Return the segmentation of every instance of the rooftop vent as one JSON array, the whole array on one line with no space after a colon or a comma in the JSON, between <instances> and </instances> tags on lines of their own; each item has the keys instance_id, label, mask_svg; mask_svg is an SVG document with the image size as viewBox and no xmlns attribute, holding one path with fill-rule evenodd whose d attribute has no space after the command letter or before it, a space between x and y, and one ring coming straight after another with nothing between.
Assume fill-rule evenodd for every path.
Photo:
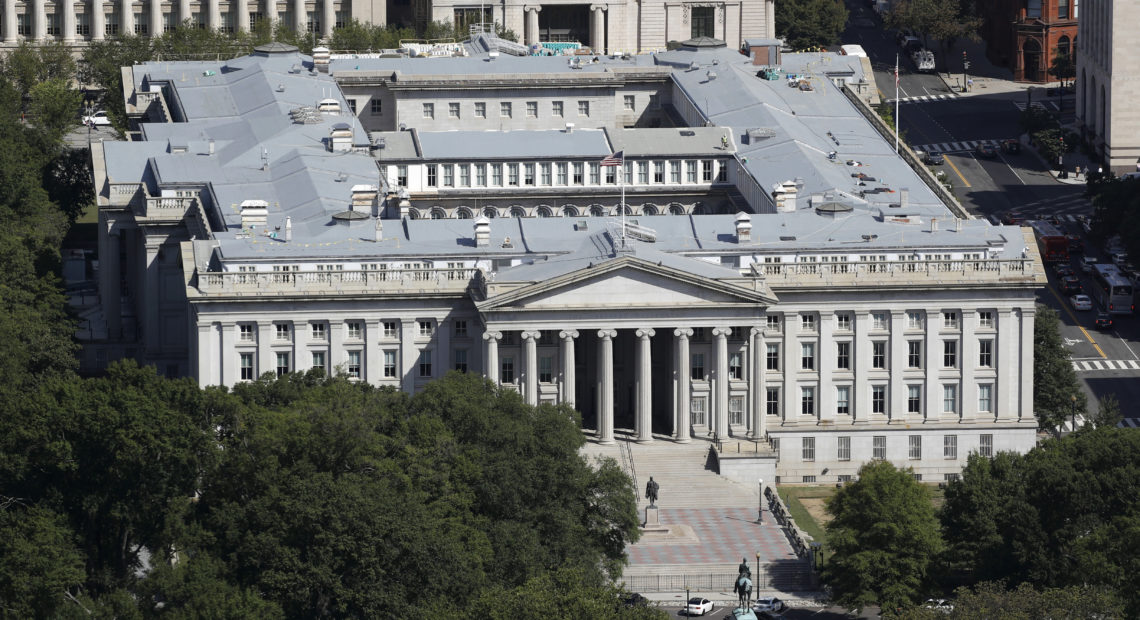
<instances>
[{"instance_id":1,"label":"rooftop vent","mask_svg":"<svg viewBox=\"0 0 1140 620\"><path fill-rule=\"evenodd\" d=\"M851 205L834 201L822 202L815 207L816 213L822 216L834 217L853 212L853 208Z\"/></svg>"},{"instance_id":2,"label":"rooftop vent","mask_svg":"<svg viewBox=\"0 0 1140 620\"><path fill-rule=\"evenodd\" d=\"M317 108L321 113L331 115L339 115L341 110L339 101L333 98L326 98L320 100L317 104Z\"/></svg>"},{"instance_id":3,"label":"rooftop vent","mask_svg":"<svg viewBox=\"0 0 1140 620\"><path fill-rule=\"evenodd\" d=\"M714 71L711 70L707 72L706 76L708 81L712 81L716 79L717 75Z\"/></svg>"},{"instance_id":4,"label":"rooftop vent","mask_svg":"<svg viewBox=\"0 0 1140 620\"><path fill-rule=\"evenodd\" d=\"M474 232L475 242L477 247L484 247L489 246L490 236L490 221L486 216L481 216L474 221Z\"/></svg>"},{"instance_id":5,"label":"rooftop vent","mask_svg":"<svg viewBox=\"0 0 1140 620\"><path fill-rule=\"evenodd\" d=\"M284 238L286 242L292 241L292 217L286 217L285 224L285 229Z\"/></svg>"},{"instance_id":6,"label":"rooftop vent","mask_svg":"<svg viewBox=\"0 0 1140 620\"><path fill-rule=\"evenodd\" d=\"M686 129L682 129L684 130L680 130L679 134L682 136L687 137L692 137L696 135L694 131Z\"/></svg>"},{"instance_id":7,"label":"rooftop vent","mask_svg":"<svg viewBox=\"0 0 1140 620\"><path fill-rule=\"evenodd\" d=\"M371 213L378 206L379 190L376 185L360 184L352 186L351 191L351 204L353 209L362 212Z\"/></svg>"},{"instance_id":8,"label":"rooftop vent","mask_svg":"<svg viewBox=\"0 0 1140 620\"><path fill-rule=\"evenodd\" d=\"M352 149L353 132L350 125L346 123L335 123L330 131L329 150L333 152L346 152Z\"/></svg>"},{"instance_id":9,"label":"rooftop vent","mask_svg":"<svg viewBox=\"0 0 1140 620\"><path fill-rule=\"evenodd\" d=\"M773 128L767 127L761 127L757 128L751 128L747 130L747 136L750 144L755 144L775 136L776 132Z\"/></svg>"},{"instance_id":10,"label":"rooftop vent","mask_svg":"<svg viewBox=\"0 0 1140 620\"><path fill-rule=\"evenodd\" d=\"M742 243L750 240L750 235L752 226L750 216L746 213L742 211L737 214L735 218L736 237L737 243Z\"/></svg>"},{"instance_id":11,"label":"rooftop vent","mask_svg":"<svg viewBox=\"0 0 1140 620\"><path fill-rule=\"evenodd\" d=\"M320 72L328 73L330 58L330 50L326 47L321 46L313 48L312 53L314 67Z\"/></svg>"},{"instance_id":12,"label":"rooftop vent","mask_svg":"<svg viewBox=\"0 0 1140 620\"><path fill-rule=\"evenodd\" d=\"M573 132L575 125L574 123L567 122L565 125L565 132L569 134Z\"/></svg>"},{"instance_id":13,"label":"rooftop vent","mask_svg":"<svg viewBox=\"0 0 1140 620\"><path fill-rule=\"evenodd\" d=\"M383 220L378 217L375 220L374 237L374 241L378 243L382 241L383 233Z\"/></svg>"},{"instance_id":14,"label":"rooftop vent","mask_svg":"<svg viewBox=\"0 0 1140 620\"><path fill-rule=\"evenodd\" d=\"M290 117L294 123L303 124L314 124L321 123L323 119L320 112L314 107L310 106L301 106L290 110Z\"/></svg>"},{"instance_id":15,"label":"rooftop vent","mask_svg":"<svg viewBox=\"0 0 1140 620\"><path fill-rule=\"evenodd\" d=\"M241 226L243 230L251 230L258 226L264 227L267 226L268 206L268 202L261 200L245 200L240 204Z\"/></svg>"},{"instance_id":16,"label":"rooftop vent","mask_svg":"<svg viewBox=\"0 0 1140 620\"><path fill-rule=\"evenodd\" d=\"M778 212L791 212L795 210L798 192L798 188L795 181L789 180L777 185L772 192L776 208Z\"/></svg>"}]
</instances>

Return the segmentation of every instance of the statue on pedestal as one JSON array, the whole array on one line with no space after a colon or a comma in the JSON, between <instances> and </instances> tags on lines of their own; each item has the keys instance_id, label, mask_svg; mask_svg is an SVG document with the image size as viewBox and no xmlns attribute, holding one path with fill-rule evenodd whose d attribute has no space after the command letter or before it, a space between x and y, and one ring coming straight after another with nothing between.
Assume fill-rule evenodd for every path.
<instances>
[{"instance_id":1,"label":"statue on pedestal","mask_svg":"<svg viewBox=\"0 0 1140 620\"><path fill-rule=\"evenodd\" d=\"M748 610L751 606L751 598L753 586L751 578L751 572L747 565L746 557L740 566L738 578L735 583L733 592L739 596L739 607Z\"/></svg>"},{"instance_id":2,"label":"statue on pedestal","mask_svg":"<svg viewBox=\"0 0 1140 620\"><path fill-rule=\"evenodd\" d=\"M656 507L655 503L658 497L659 485L651 476L646 486L645 496L650 502L650 507Z\"/></svg>"}]
</instances>

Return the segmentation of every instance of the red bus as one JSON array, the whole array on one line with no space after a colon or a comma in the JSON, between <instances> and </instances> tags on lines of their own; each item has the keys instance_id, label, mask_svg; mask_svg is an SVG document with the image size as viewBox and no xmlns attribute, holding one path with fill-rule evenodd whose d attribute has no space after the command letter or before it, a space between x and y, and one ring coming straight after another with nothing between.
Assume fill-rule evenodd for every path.
<instances>
[{"instance_id":1,"label":"red bus","mask_svg":"<svg viewBox=\"0 0 1140 620\"><path fill-rule=\"evenodd\" d=\"M1035 220L1027 223L1033 228L1040 247L1041 256L1044 262L1061 262L1069 260L1069 242L1064 232L1057 229L1054 225L1042 220Z\"/></svg>"}]
</instances>

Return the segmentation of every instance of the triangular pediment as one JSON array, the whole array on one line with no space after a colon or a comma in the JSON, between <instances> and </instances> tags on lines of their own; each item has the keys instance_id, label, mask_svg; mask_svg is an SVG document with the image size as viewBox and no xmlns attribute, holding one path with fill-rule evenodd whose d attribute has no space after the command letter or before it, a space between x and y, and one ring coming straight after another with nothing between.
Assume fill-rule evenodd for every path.
<instances>
[{"instance_id":1,"label":"triangular pediment","mask_svg":"<svg viewBox=\"0 0 1140 620\"><path fill-rule=\"evenodd\" d=\"M701 276L631 257L622 257L596 265L592 265L547 281L520 284L517 288L491 296L477 304L480 310L575 310L658 307L663 308L725 307L739 305L771 305L776 301L766 287L750 279L718 279Z\"/></svg>"}]
</instances>

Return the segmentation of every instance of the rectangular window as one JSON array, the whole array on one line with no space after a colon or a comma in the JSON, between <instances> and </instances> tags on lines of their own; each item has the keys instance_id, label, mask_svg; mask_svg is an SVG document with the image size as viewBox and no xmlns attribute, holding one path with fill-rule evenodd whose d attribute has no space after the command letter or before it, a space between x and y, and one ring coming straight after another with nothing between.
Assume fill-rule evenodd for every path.
<instances>
[{"instance_id":1,"label":"rectangular window","mask_svg":"<svg viewBox=\"0 0 1140 620\"><path fill-rule=\"evenodd\" d=\"M474 102L474 114L475 118L486 119L486 102Z\"/></svg>"},{"instance_id":2,"label":"rectangular window","mask_svg":"<svg viewBox=\"0 0 1140 620\"><path fill-rule=\"evenodd\" d=\"M493 163L491 166L491 185L495 187L503 187L503 179L502 172L503 168L501 163Z\"/></svg>"},{"instance_id":3,"label":"rectangular window","mask_svg":"<svg viewBox=\"0 0 1140 620\"><path fill-rule=\"evenodd\" d=\"M992 412L992 384L980 384L978 387L978 412Z\"/></svg>"},{"instance_id":4,"label":"rectangular window","mask_svg":"<svg viewBox=\"0 0 1140 620\"><path fill-rule=\"evenodd\" d=\"M801 415L815 415L815 388L811 386L806 386L801 388Z\"/></svg>"},{"instance_id":5,"label":"rectangular window","mask_svg":"<svg viewBox=\"0 0 1140 620\"><path fill-rule=\"evenodd\" d=\"M908 454L910 460L918 460L922 458L922 444L920 435L910 435L908 438L909 453Z\"/></svg>"},{"instance_id":6,"label":"rectangular window","mask_svg":"<svg viewBox=\"0 0 1140 620\"><path fill-rule=\"evenodd\" d=\"M320 14L314 11L308 11L306 17L306 25L308 33L321 33Z\"/></svg>"},{"instance_id":7,"label":"rectangular window","mask_svg":"<svg viewBox=\"0 0 1140 620\"><path fill-rule=\"evenodd\" d=\"M321 351L314 351L311 355L312 363L311 365L313 369L319 370L323 372L327 372L326 367L326 361L325 352Z\"/></svg>"},{"instance_id":8,"label":"rectangular window","mask_svg":"<svg viewBox=\"0 0 1140 620\"><path fill-rule=\"evenodd\" d=\"M815 461L815 437L802 437L802 460L806 462Z\"/></svg>"},{"instance_id":9,"label":"rectangular window","mask_svg":"<svg viewBox=\"0 0 1140 620\"><path fill-rule=\"evenodd\" d=\"M774 331L780 329L780 315L766 315L766 326L767 330Z\"/></svg>"},{"instance_id":10,"label":"rectangular window","mask_svg":"<svg viewBox=\"0 0 1140 620\"><path fill-rule=\"evenodd\" d=\"M839 331L851 331L852 318L849 313L841 313L836 315L836 329Z\"/></svg>"},{"instance_id":11,"label":"rectangular window","mask_svg":"<svg viewBox=\"0 0 1140 620\"><path fill-rule=\"evenodd\" d=\"M838 436L837 456L837 460L842 461L849 461L851 458L851 438L848 436Z\"/></svg>"},{"instance_id":12,"label":"rectangular window","mask_svg":"<svg viewBox=\"0 0 1140 620\"><path fill-rule=\"evenodd\" d=\"M953 340L949 340L944 342L944 355L943 368L957 368L957 341Z\"/></svg>"},{"instance_id":13,"label":"rectangular window","mask_svg":"<svg viewBox=\"0 0 1140 620\"><path fill-rule=\"evenodd\" d=\"M850 370L850 358L851 342L837 342L837 349L836 368L842 370Z\"/></svg>"},{"instance_id":14,"label":"rectangular window","mask_svg":"<svg viewBox=\"0 0 1140 620\"><path fill-rule=\"evenodd\" d=\"M397 182L398 186L403 187L408 187L408 166L402 164L397 166Z\"/></svg>"},{"instance_id":15,"label":"rectangular window","mask_svg":"<svg viewBox=\"0 0 1140 620\"><path fill-rule=\"evenodd\" d=\"M612 166L605 168L605 183L611 185L617 183L617 178L616 167Z\"/></svg>"},{"instance_id":16,"label":"rectangular window","mask_svg":"<svg viewBox=\"0 0 1140 620\"><path fill-rule=\"evenodd\" d=\"M876 341L872 343L872 367L875 369L886 369L886 341Z\"/></svg>"},{"instance_id":17,"label":"rectangular window","mask_svg":"<svg viewBox=\"0 0 1140 620\"><path fill-rule=\"evenodd\" d=\"M957 459L957 435L944 435L944 458L948 460L953 460Z\"/></svg>"},{"instance_id":18,"label":"rectangular window","mask_svg":"<svg viewBox=\"0 0 1140 620\"><path fill-rule=\"evenodd\" d=\"M691 8L691 38L706 37L715 37L716 15L716 7L695 6Z\"/></svg>"},{"instance_id":19,"label":"rectangular window","mask_svg":"<svg viewBox=\"0 0 1140 620\"><path fill-rule=\"evenodd\" d=\"M701 381L705 380L705 359L703 353L693 353L691 356L691 373L690 375L692 380Z\"/></svg>"},{"instance_id":20,"label":"rectangular window","mask_svg":"<svg viewBox=\"0 0 1140 620\"><path fill-rule=\"evenodd\" d=\"M978 365L979 367L988 368L993 367L993 340L987 339L979 341L979 352Z\"/></svg>"},{"instance_id":21,"label":"rectangular window","mask_svg":"<svg viewBox=\"0 0 1140 620\"><path fill-rule=\"evenodd\" d=\"M519 166L516 162L507 164L508 184L510 186L515 187L519 186Z\"/></svg>"},{"instance_id":22,"label":"rectangular window","mask_svg":"<svg viewBox=\"0 0 1140 620\"><path fill-rule=\"evenodd\" d=\"M979 453L981 456L988 457L993 457L993 434L981 434L980 436Z\"/></svg>"},{"instance_id":23,"label":"rectangular window","mask_svg":"<svg viewBox=\"0 0 1140 620\"><path fill-rule=\"evenodd\" d=\"M347 331L347 338L350 339L359 340L363 338L364 331L363 330L363 322L357 321L350 321L346 323Z\"/></svg>"},{"instance_id":24,"label":"rectangular window","mask_svg":"<svg viewBox=\"0 0 1140 620\"><path fill-rule=\"evenodd\" d=\"M578 100L578 115L584 117L588 117L590 112L590 102L587 100Z\"/></svg>"},{"instance_id":25,"label":"rectangular window","mask_svg":"<svg viewBox=\"0 0 1140 620\"><path fill-rule=\"evenodd\" d=\"M420 337L431 337L434 333L434 323L430 320L417 320L418 333Z\"/></svg>"},{"instance_id":26,"label":"rectangular window","mask_svg":"<svg viewBox=\"0 0 1140 620\"><path fill-rule=\"evenodd\" d=\"M729 376L731 380L735 380L738 381L743 379L743 370L742 353L732 353L729 358Z\"/></svg>"},{"instance_id":27,"label":"rectangular window","mask_svg":"<svg viewBox=\"0 0 1140 620\"><path fill-rule=\"evenodd\" d=\"M541 356L538 360L538 378L540 383L553 383L553 356Z\"/></svg>"},{"instance_id":28,"label":"rectangular window","mask_svg":"<svg viewBox=\"0 0 1140 620\"><path fill-rule=\"evenodd\" d=\"M573 185L582 185L584 181L583 175L584 169L583 162L575 162L572 164L573 176Z\"/></svg>"},{"instance_id":29,"label":"rectangular window","mask_svg":"<svg viewBox=\"0 0 1140 620\"><path fill-rule=\"evenodd\" d=\"M958 473L945 473L944 476L944 481L949 482L953 482L959 480L960 476Z\"/></svg>"},{"instance_id":30,"label":"rectangular window","mask_svg":"<svg viewBox=\"0 0 1140 620\"><path fill-rule=\"evenodd\" d=\"M456 338L466 338L468 335L468 324L466 320L455 320L453 323L453 333Z\"/></svg>"},{"instance_id":31,"label":"rectangular window","mask_svg":"<svg viewBox=\"0 0 1140 620\"><path fill-rule=\"evenodd\" d=\"M911 340L907 342L908 348L908 368L915 369L922 368L922 346L923 342L920 340Z\"/></svg>"},{"instance_id":32,"label":"rectangular window","mask_svg":"<svg viewBox=\"0 0 1140 620\"><path fill-rule=\"evenodd\" d=\"M536 172L535 163L527 163L523 164L523 181L525 186L534 186L536 183L535 170Z\"/></svg>"},{"instance_id":33,"label":"rectangular window","mask_svg":"<svg viewBox=\"0 0 1140 620\"><path fill-rule=\"evenodd\" d=\"M454 119L460 119L460 102L449 102L448 107L449 118Z\"/></svg>"},{"instance_id":34,"label":"rectangular window","mask_svg":"<svg viewBox=\"0 0 1140 620\"><path fill-rule=\"evenodd\" d=\"M166 33L173 32L176 28L178 24L178 20L175 18L175 14L170 12L163 12L163 32Z\"/></svg>"},{"instance_id":35,"label":"rectangular window","mask_svg":"<svg viewBox=\"0 0 1140 620\"><path fill-rule=\"evenodd\" d=\"M775 416L780 416L780 392L779 388L770 387L766 389L766 415Z\"/></svg>"},{"instance_id":36,"label":"rectangular window","mask_svg":"<svg viewBox=\"0 0 1140 620\"><path fill-rule=\"evenodd\" d=\"M552 183L552 165L548 162L539 163L540 184L543 186L550 186Z\"/></svg>"},{"instance_id":37,"label":"rectangular window","mask_svg":"<svg viewBox=\"0 0 1140 620\"><path fill-rule=\"evenodd\" d=\"M1027 0L1026 7L1027 11L1026 16L1029 18L1042 18L1042 0Z\"/></svg>"},{"instance_id":38,"label":"rectangular window","mask_svg":"<svg viewBox=\"0 0 1140 620\"><path fill-rule=\"evenodd\" d=\"M980 311L978 314L978 321L979 327L984 328L992 328L994 325L993 317L993 313L989 311Z\"/></svg>"},{"instance_id":39,"label":"rectangular window","mask_svg":"<svg viewBox=\"0 0 1140 620\"><path fill-rule=\"evenodd\" d=\"M623 95L623 106L626 111L631 111L635 110L635 95Z\"/></svg>"},{"instance_id":40,"label":"rectangular window","mask_svg":"<svg viewBox=\"0 0 1140 620\"><path fill-rule=\"evenodd\" d=\"M470 164L460 164L457 166L458 172L458 185L462 187L470 187Z\"/></svg>"},{"instance_id":41,"label":"rectangular window","mask_svg":"<svg viewBox=\"0 0 1140 620\"><path fill-rule=\"evenodd\" d=\"M671 161L668 163L670 182L672 184L681 184L681 163L678 161Z\"/></svg>"},{"instance_id":42,"label":"rectangular window","mask_svg":"<svg viewBox=\"0 0 1140 620\"><path fill-rule=\"evenodd\" d=\"M526 104L526 116L529 118L537 118L538 108L538 101L527 101Z\"/></svg>"},{"instance_id":43,"label":"rectangular window","mask_svg":"<svg viewBox=\"0 0 1140 620\"><path fill-rule=\"evenodd\" d=\"M560 118L564 116L564 102L560 101L552 101L552 116Z\"/></svg>"},{"instance_id":44,"label":"rectangular window","mask_svg":"<svg viewBox=\"0 0 1140 620\"><path fill-rule=\"evenodd\" d=\"M850 405L849 401L850 395L850 386L836 386L836 414L849 415L850 413Z\"/></svg>"},{"instance_id":45,"label":"rectangular window","mask_svg":"<svg viewBox=\"0 0 1140 620\"><path fill-rule=\"evenodd\" d=\"M1058 0L1057 7L1057 18L1061 20L1066 20L1070 18L1069 13L1069 9L1070 5L1069 0Z\"/></svg>"},{"instance_id":46,"label":"rectangular window","mask_svg":"<svg viewBox=\"0 0 1140 620\"><path fill-rule=\"evenodd\" d=\"M513 357L503 357L500 366L500 378L502 383L510 384L515 382L515 377Z\"/></svg>"},{"instance_id":47,"label":"rectangular window","mask_svg":"<svg viewBox=\"0 0 1140 620\"><path fill-rule=\"evenodd\" d=\"M245 342L252 342L254 339L254 329L252 324L241 324L239 327L239 340Z\"/></svg>"},{"instance_id":48,"label":"rectangular window","mask_svg":"<svg viewBox=\"0 0 1140 620\"><path fill-rule=\"evenodd\" d=\"M500 116L504 118L510 118L512 113L512 104L509 102L500 102Z\"/></svg>"},{"instance_id":49,"label":"rectangular window","mask_svg":"<svg viewBox=\"0 0 1140 620\"><path fill-rule=\"evenodd\" d=\"M468 371L468 366L467 357L468 351L465 349L458 349L454 351L454 366L455 370L465 373Z\"/></svg>"},{"instance_id":50,"label":"rectangular window","mask_svg":"<svg viewBox=\"0 0 1140 620\"><path fill-rule=\"evenodd\" d=\"M729 411L729 423L735 425L744 425L744 398L739 396L734 396L729 399L728 405Z\"/></svg>"},{"instance_id":51,"label":"rectangular window","mask_svg":"<svg viewBox=\"0 0 1140 620\"><path fill-rule=\"evenodd\" d=\"M766 369L772 371L780 371L780 345L777 343L768 343L766 346Z\"/></svg>"},{"instance_id":52,"label":"rectangular window","mask_svg":"<svg viewBox=\"0 0 1140 620\"><path fill-rule=\"evenodd\" d=\"M814 343L801 343L801 368L804 370L815 370L815 348Z\"/></svg>"},{"instance_id":53,"label":"rectangular window","mask_svg":"<svg viewBox=\"0 0 1140 620\"><path fill-rule=\"evenodd\" d=\"M263 15L259 12L252 12L248 14L249 20L249 31L256 31L258 22L263 19Z\"/></svg>"},{"instance_id":54,"label":"rectangular window","mask_svg":"<svg viewBox=\"0 0 1140 620\"><path fill-rule=\"evenodd\" d=\"M873 436L873 451L872 458L876 460L886 460L886 436Z\"/></svg>"},{"instance_id":55,"label":"rectangular window","mask_svg":"<svg viewBox=\"0 0 1140 620\"><path fill-rule=\"evenodd\" d=\"M852 481L852 475L848 474L842 474L837 476L837 481L841 483L847 483Z\"/></svg>"},{"instance_id":56,"label":"rectangular window","mask_svg":"<svg viewBox=\"0 0 1140 620\"><path fill-rule=\"evenodd\" d=\"M480 187L485 187L487 184L487 179L486 164L480 164L475 164L475 186Z\"/></svg>"},{"instance_id":57,"label":"rectangular window","mask_svg":"<svg viewBox=\"0 0 1140 620\"><path fill-rule=\"evenodd\" d=\"M252 353L241 353L239 358L240 362L240 377L242 381L251 381L255 379L254 362L254 357Z\"/></svg>"},{"instance_id":58,"label":"rectangular window","mask_svg":"<svg viewBox=\"0 0 1140 620\"><path fill-rule=\"evenodd\" d=\"M921 312L913 311L907 313L907 329L923 329L923 316Z\"/></svg>"},{"instance_id":59,"label":"rectangular window","mask_svg":"<svg viewBox=\"0 0 1140 620\"><path fill-rule=\"evenodd\" d=\"M340 29L345 28L347 23L349 22L349 12L344 10L339 11L334 11L334 29Z\"/></svg>"},{"instance_id":60,"label":"rectangular window","mask_svg":"<svg viewBox=\"0 0 1140 620\"><path fill-rule=\"evenodd\" d=\"M568 185L568 164L565 162L559 162L556 164L557 176L556 181L558 185Z\"/></svg>"},{"instance_id":61,"label":"rectangular window","mask_svg":"<svg viewBox=\"0 0 1140 620\"><path fill-rule=\"evenodd\" d=\"M432 350L426 349L420 352L418 367L419 371L419 377L424 378L432 377Z\"/></svg>"},{"instance_id":62,"label":"rectangular window","mask_svg":"<svg viewBox=\"0 0 1140 620\"><path fill-rule=\"evenodd\" d=\"M879 414L886 414L886 386L880 385L872 386L872 413Z\"/></svg>"},{"instance_id":63,"label":"rectangular window","mask_svg":"<svg viewBox=\"0 0 1140 620\"><path fill-rule=\"evenodd\" d=\"M383 335L386 338L393 338L397 337L398 333L398 329L396 321L382 321Z\"/></svg>"},{"instance_id":64,"label":"rectangular window","mask_svg":"<svg viewBox=\"0 0 1140 620\"><path fill-rule=\"evenodd\" d=\"M805 313L800 315L801 321L801 331L810 332L816 332L816 319L814 314Z\"/></svg>"},{"instance_id":65,"label":"rectangular window","mask_svg":"<svg viewBox=\"0 0 1140 620\"><path fill-rule=\"evenodd\" d=\"M118 12L104 14L105 22L105 35L110 36L117 35L119 32L119 16ZM199 22L200 14L194 14L195 22Z\"/></svg>"},{"instance_id":66,"label":"rectangular window","mask_svg":"<svg viewBox=\"0 0 1140 620\"><path fill-rule=\"evenodd\" d=\"M653 182L656 184L660 184L664 183L664 162L659 161L655 161L653 164Z\"/></svg>"},{"instance_id":67,"label":"rectangular window","mask_svg":"<svg viewBox=\"0 0 1140 620\"><path fill-rule=\"evenodd\" d=\"M884 313L872 313L872 328L875 330L887 330L887 315Z\"/></svg>"},{"instance_id":68,"label":"rectangular window","mask_svg":"<svg viewBox=\"0 0 1140 620\"><path fill-rule=\"evenodd\" d=\"M397 377L397 351L393 350L383 350L383 377L387 379L392 379Z\"/></svg>"},{"instance_id":69,"label":"rectangular window","mask_svg":"<svg viewBox=\"0 0 1140 620\"><path fill-rule=\"evenodd\" d=\"M310 324L311 330L311 339L321 341L326 340L327 335L326 324L322 322L314 322Z\"/></svg>"},{"instance_id":70,"label":"rectangular window","mask_svg":"<svg viewBox=\"0 0 1140 620\"><path fill-rule=\"evenodd\" d=\"M426 166L426 185L429 187L436 187L438 184L438 166L435 164L430 164Z\"/></svg>"},{"instance_id":71,"label":"rectangular window","mask_svg":"<svg viewBox=\"0 0 1140 620\"><path fill-rule=\"evenodd\" d=\"M434 119L434 103L422 103L422 114L423 118L428 119Z\"/></svg>"},{"instance_id":72,"label":"rectangular window","mask_svg":"<svg viewBox=\"0 0 1140 620\"><path fill-rule=\"evenodd\" d=\"M697 183L697 162L694 160L688 160L685 162L686 178L686 183L693 184Z\"/></svg>"},{"instance_id":73,"label":"rectangular window","mask_svg":"<svg viewBox=\"0 0 1140 620\"><path fill-rule=\"evenodd\" d=\"M701 160L702 176L702 181L707 183L711 183L713 179L713 162L710 160Z\"/></svg>"},{"instance_id":74,"label":"rectangular window","mask_svg":"<svg viewBox=\"0 0 1140 620\"><path fill-rule=\"evenodd\" d=\"M721 164L717 172L716 180L718 183L722 183L727 182L727 174L728 166Z\"/></svg>"},{"instance_id":75,"label":"rectangular window","mask_svg":"<svg viewBox=\"0 0 1140 620\"><path fill-rule=\"evenodd\" d=\"M943 385L943 412L948 413L957 413L957 385Z\"/></svg>"},{"instance_id":76,"label":"rectangular window","mask_svg":"<svg viewBox=\"0 0 1140 620\"><path fill-rule=\"evenodd\" d=\"M290 355L286 352L278 352L276 355L276 373L278 377L282 376L290 372L289 359Z\"/></svg>"},{"instance_id":77,"label":"rectangular window","mask_svg":"<svg viewBox=\"0 0 1140 620\"><path fill-rule=\"evenodd\" d=\"M639 161L636 163L637 167L637 174L638 184L645 185L649 184L649 162L643 161Z\"/></svg>"},{"instance_id":78,"label":"rectangular window","mask_svg":"<svg viewBox=\"0 0 1140 620\"><path fill-rule=\"evenodd\" d=\"M908 393L907 410L909 414L920 414L922 411L922 385L911 385L907 387Z\"/></svg>"},{"instance_id":79,"label":"rectangular window","mask_svg":"<svg viewBox=\"0 0 1140 620\"><path fill-rule=\"evenodd\" d=\"M347 374L349 378L359 380L361 377L361 351L347 351Z\"/></svg>"},{"instance_id":80,"label":"rectangular window","mask_svg":"<svg viewBox=\"0 0 1140 620\"><path fill-rule=\"evenodd\" d=\"M45 15L46 21L46 34L49 36L57 36L61 35L60 20L61 13L48 13Z\"/></svg>"},{"instance_id":81,"label":"rectangular window","mask_svg":"<svg viewBox=\"0 0 1140 620\"><path fill-rule=\"evenodd\" d=\"M692 397L690 404L690 408L692 416L692 423L695 425L707 425L707 399L704 397Z\"/></svg>"},{"instance_id":82,"label":"rectangular window","mask_svg":"<svg viewBox=\"0 0 1140 620\"><path fill-rule=\"evenodd\" d=\"M592 185L600 185L600 162L590 162L589 167L589 183Z\"/></svg>"},{"instance_id":83,"label":"rectangular window","mask_svg":"<svg viewBox=\"0 0 1140 620\"><path fill-rule=\"evenodd\" d=\"M445 164L441 166L442 174L442 185L445 187L454 187L454 166L451 164Z\"/></svg>"},{"instance_id":84,"label":"rectangular window","mask_svg":"<svg viewBox=\"0 0 1140 620\"><path fill-rule=\"evenodd\" d=\"M948 311L943 313L943 327L947 329L958 329L958 312Z\"/></svg>"}]
</instances>

